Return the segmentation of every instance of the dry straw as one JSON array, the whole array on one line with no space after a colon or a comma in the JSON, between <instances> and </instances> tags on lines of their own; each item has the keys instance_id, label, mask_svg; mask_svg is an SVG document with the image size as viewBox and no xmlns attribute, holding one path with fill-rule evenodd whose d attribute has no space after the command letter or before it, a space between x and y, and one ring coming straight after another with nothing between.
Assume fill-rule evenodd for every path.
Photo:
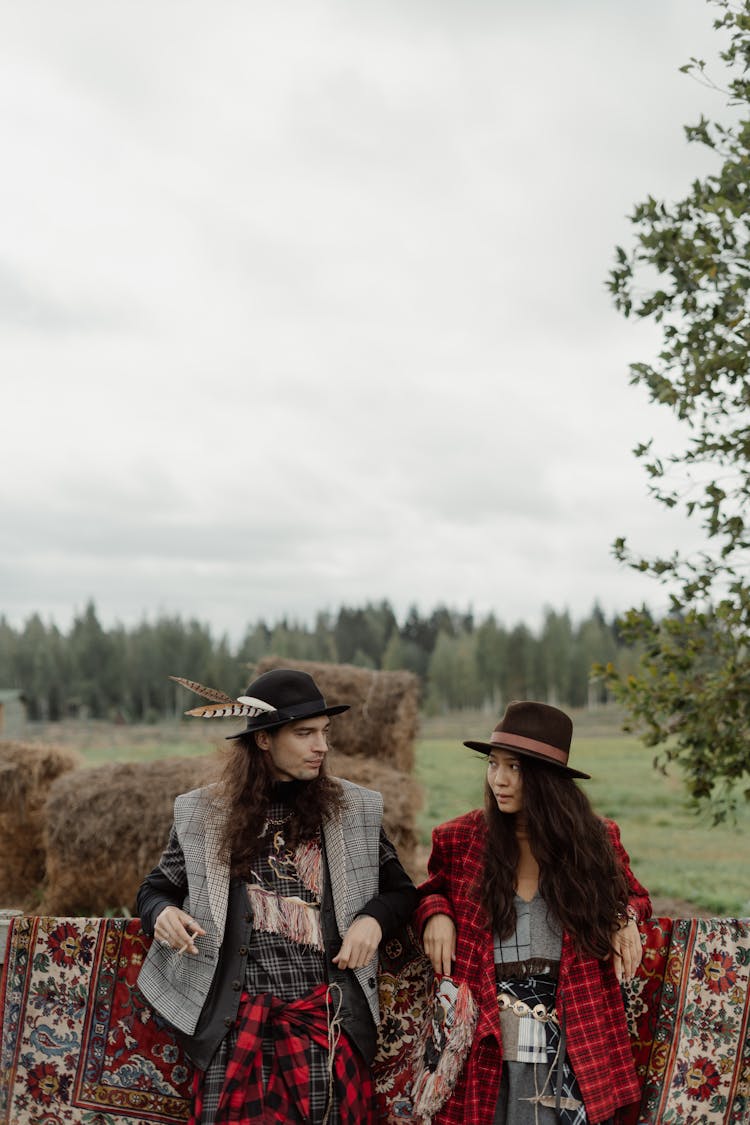
<instances>
[{"instance_id":1,"label":"dry straw","mask_svg":"<svg viewBox=\"0 0 750 1125\"><path fill-rule=\"evenodd\" d=\"M143 878L158 862L165 845L172 818L175 797L204 783L214 770L215 757L201 756L136 763L112 763L60 777L51 787L46 809L47 883L40 913L55 915L73 914L98 916L124 908L134 913L136 892Z\"/></svg>"},{"instance_id":2,"label":"dry straw","mask_svg":"<svg viewBox=\"0 0 750 1125\"><path fill-rule=\"evenodd\" d=\"M62 747L4 740L0 745L0 907L35 908L39 888L45 874L45 850L43 838L44 806L50 787L55 780L80 766L83 760L78 752Z\"/></svg>"}]
</instances>

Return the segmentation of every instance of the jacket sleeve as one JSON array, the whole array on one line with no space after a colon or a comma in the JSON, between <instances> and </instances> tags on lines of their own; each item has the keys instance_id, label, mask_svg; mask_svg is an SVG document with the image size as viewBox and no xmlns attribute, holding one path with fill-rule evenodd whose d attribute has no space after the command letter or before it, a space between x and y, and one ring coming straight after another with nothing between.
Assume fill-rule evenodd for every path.
<instances>
[{"instance_id":1,"label":"jacket sleeve","mask_svg":"<svg viewBox=\"0 0 750 1125\"><path fill-rule=\"evenodd\" d=\"M401 864L395 848L381 827L379 847L379 892L357 913L374 917L380 924L384 939L389 938L408 922L414 910L417 892L413 882Z\"/></svg>"},{"instance_id":2,"label":"jacket sleeve","mask_svg":"<svg viewBox=\"0 0 750 1125\"><path fill-rule=\"evenodd\" d=\"M415 928L421 938L425 924L431 916L439 913L448 915L455 923L456 919L449 893L449 862L445 847L445 835L439 826L433 830L431 854L428 863L428 879L417 888L418 903L414 919Z\"/></svg>"},{"instance_id":3,"label":"jacket sleeve","mask_svg":"<svg viewBox=\"0 0 750 1125\"><path fill-rule=\"evenodd\" d=\"M137 909L143 931L152 936L156 920L165 906L174 905L181 908L187 895L187 880L184 856L173 824L167 846L158 864L143 881L137 893Z\"/></svg>"},{"instance_id":4,"label":"jacket sleeve","mask_svg":"<svg viewBox=\"0 0 750 1125\"><path fill-rule=\"evenodd\" d=\"M648 890L636 879L631 869L629 856L621 842L619 826L613 821L605 820L606 827L617 858L623 869L628 885L628 899L627 906L637 922L641 923L650 917L652 913L652 906Z\"/></svg>"}]
</instances>

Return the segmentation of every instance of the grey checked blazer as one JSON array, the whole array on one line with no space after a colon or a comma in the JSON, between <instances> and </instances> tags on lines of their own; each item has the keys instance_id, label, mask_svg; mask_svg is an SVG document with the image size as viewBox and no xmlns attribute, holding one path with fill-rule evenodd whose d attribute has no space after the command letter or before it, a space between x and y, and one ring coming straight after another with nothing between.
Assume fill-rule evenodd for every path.
<instances>
[{"instance_id":1,"label":"grey checked blazer","mask_svg":"<svg viewBox=\"0 0 750 1125\"><path fill-rule=\"evenodd\" d=\"M185 857L188 891L183 907L207 932L195 940L199 953L181 955L153 941L139 975L138 987L151 1006L181 1032L192 1036L208 995L217 965L226 922L230 880L229 866L219 856L220 829L226 812L216 799L213 785L178 796L174 808L174 827ZM323 824L323 837L337 926L342 937L358 912L379 892L379 840L383 809L382 795L339 778L343 791L343 804L340 814ZM376 954L368 965L354 970L377 1026L380 1017L375 979L378 959Z\"/></svg>"}]
</instances>

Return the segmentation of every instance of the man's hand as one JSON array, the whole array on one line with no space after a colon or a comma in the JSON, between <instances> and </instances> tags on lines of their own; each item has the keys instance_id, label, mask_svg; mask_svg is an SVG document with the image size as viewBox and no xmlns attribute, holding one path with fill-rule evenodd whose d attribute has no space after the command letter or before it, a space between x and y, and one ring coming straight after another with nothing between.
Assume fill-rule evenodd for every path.
<instances>
[{"instance_id":1,"label":"man's hand","mask_svg":"<svg viewBox=\"0 0 750 1125\"><path fill-rule=\"evenodd\" d=\"M206 931L189 915L174 905L169 905L162 910L158 916L155 924L154 937L163 945L167 945L180 954L187 952L197 955L198 951L193 938L197 935L205 935Z\"/></svg>"},{"instance_id":2,"label":"man's hand","mask_svg":"<svg viewBox=\"0 0 750 1125\"><path fill-rule=\"evenodd\" d=\"M642 959L643 949L639 929L634 919L628 918L627 924L613 933L612 938L613 963L616 976L620 982L632 979Z\"/></svg>"},{"instance_id":3,"label":"man's hand","mask_svg":"<svg viewBox=\"0 0 750 1125\"><path fill-rule=\"evenodd\" d=\"M380 925L374 917L367 915L361 915L354 920L344 935L339 953L332 959L339 969L354 969L363 967L369 963L375 954L382 938L382 930Z\"/></svg>"},{"instance_id":4,"label":"man's hand","mask_svg":"<svg viewBox=\"0 0 750 1125\"><path fill-rule=\"evenodd\" d=\"M439 913L430 917L424 928L423 935L423 943L426 955L430 958L435 974L450 976L452 971L452 964L455 960L456 948L456 927L449 915Z\"/></svg>"}]
</instances>

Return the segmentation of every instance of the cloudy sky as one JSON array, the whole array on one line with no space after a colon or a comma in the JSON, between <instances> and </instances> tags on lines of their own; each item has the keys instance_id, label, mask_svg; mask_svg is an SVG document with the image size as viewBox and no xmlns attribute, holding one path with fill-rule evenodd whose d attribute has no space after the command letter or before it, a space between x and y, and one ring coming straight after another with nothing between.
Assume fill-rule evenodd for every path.
<instances>
[{"instance_id":1,"label":"cloudy sky","mask_svg":"<svg viewBox=\"0 0 750 1125\"><path fill-rule=\"evenodd\" d=\"M27 1L4 7L0 31L0 383L0 612L17 625L35 610L64 628L91 597L106 624L177 612L237 636L247 621L286 615L308 621L317 610L388 597L400 615L413 601L425 611L439 602L536 626L545 604L584 617L596 598L609 614L645 599L659 609L661 591L614 563L609 547L621 533L649 551L690 541L691 531L652 501L632 446L654 434L667 449L680 435L628 380L628 363L654 356L659 336L615 313L604 284L616 243L631 240L628 212L648 194L674 199L711 166L707 155L685 143L682 124L723 112L720 98L677 71L692 54L713 60L721 41L710 26L716 10L703 0L283 0Z\"/></svg>"}]
</instances>

